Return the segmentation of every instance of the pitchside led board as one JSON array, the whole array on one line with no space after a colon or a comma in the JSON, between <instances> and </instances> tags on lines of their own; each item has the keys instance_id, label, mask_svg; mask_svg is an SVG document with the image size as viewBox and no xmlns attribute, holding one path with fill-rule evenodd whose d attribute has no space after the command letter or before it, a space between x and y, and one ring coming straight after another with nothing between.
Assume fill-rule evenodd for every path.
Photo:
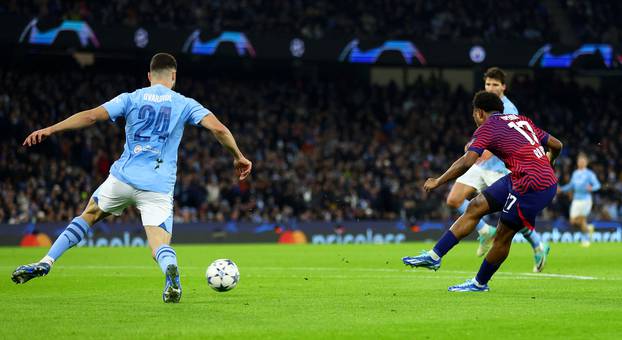
<instances>
[{"instance_id":1,"label":"pitchside led board","mask_svg":"<svg viewBox=\"0 0 622 340\"><path fill-rule=\"evenodd\" d=\"M407 223L400 221L356 221L340 223L320 222L294 222L283 224L259 223L175 223L173 240L176 244L187 243L265 243L326 245L331 244L397 244L410 241L434 241L451 225L452 221L420 221L416 223ZM143 228L139 221L131 223L110 224L104 221L89 229L88 236L77 246L84 247L145 247L147 244ZM0 246L21 246L25 247L42 246L49 246L67 226L63 223L29 223L13 225L0 225ZM566 221L538 221L539 229L543 240L554 243L579 243L582 239L582 233L572 230ZM619 222L593 221L596 229L593 236L594 242L622 243L622 224ZM514 242L526 242L521 235L517 235ZM476 235L471 235L470 239L474 240Z\"/></svg>"},{"instance_id":2,"label":"pitchside led board","mask_svg":"<svg viewBox=\"0 0 622 340\"><path fill-rule=\"evenodd\" d=\"M622 49L614 45L586 43L575 46L562 46L547 44L517 43L501 43L476 45L458 42L430 42L420 41L415 37L408 39L360 39L354 37L311 39L283 34L265 34L235 31L209 32L201 29L187 30L172 30L143 27L130 28L125 26L110 27L84 21L72 20L49 21L37 19L16 18L12 17L1 17L0 44L28 47L30 51L53 49L100 51L111 51L133 53L139 50L179 52L193 55L268 60L294 60L368 64L424 66L465 67L481 64L509 67L566 68L574 67L610 69L622 66Z\"/></svg>"}]
</instances>

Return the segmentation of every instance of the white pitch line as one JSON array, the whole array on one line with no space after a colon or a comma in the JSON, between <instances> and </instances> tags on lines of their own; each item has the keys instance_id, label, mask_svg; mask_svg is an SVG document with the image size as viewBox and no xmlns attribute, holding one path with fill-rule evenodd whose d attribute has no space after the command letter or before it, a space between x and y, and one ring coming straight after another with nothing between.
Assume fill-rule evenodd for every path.
<instances>
[{"instance_id":1,"label":"white pitch line","mask_svg":"<svg viewBox=\"0 0 622 340\"><path fill-rule=\"evenodd\" d=\"M427 270L387 268L353 268L321 267L267 267L259 266L253 267L241 268L242 274L247 270L251 272L249 276L263 277L264 276L255 272L264 270L271 271L294 271L333 272L338 271L342 272L385 273L406 273L413 274L421 278L448 277L444 274L460 274L460 277L471 275L475 275L476 271L440 270L439 272L432 275ZM500 278L545 279L589 280L622 280L622 278L617 277L609 278L568 274L544 273L529 273L499 272L494 275ZM116 266L110 265L59 265L59 269L76 270L152 270L158 267L154 265L120 265ZM204 270L208 267L188 266L182 266L181 269L190 270ZM14 266L1 265L0 269L14 269ZM458 275L451 275L453 276L458 277Z\"/></svg>"},{"instance_id":2,"label":"white pitch line","mask_svg":"<svg viewBox=\"0 0 622 340\"><path fill-rule=\"evenodd\" d=\"M324 267L287 267L286 270L298 270L303 271L307 270L312 271L342 271L365 272L407 272L420 273L415 270L407 269L377 268L346 268ZM521 276L531 278L558 278L563 279L586 280L597 280L606 279L590 276L585 276L569 274L539 273L524 273L500 272L494 275L512 276L514 277ZM465 274L475 275L476 271L466 271L442 270L438 274L446 273ZM262 270L283 270L283 267L261 267Z\"/></svg>"},{"instance_id":3,"label":"white pitch line","mask_svg":"<svg viewBox=\"0 0 622 340\"><path fill-rule=\"evenodd\" d=\"M506 272L502 272L498 274L507 275L520 275L530 277L538 277L559 278L563 279L586 280L597 280L608 279L606 278L602 278L590 276L585 276L569 274L542 273L518 273Z\"/></svg>"}]
</instances>

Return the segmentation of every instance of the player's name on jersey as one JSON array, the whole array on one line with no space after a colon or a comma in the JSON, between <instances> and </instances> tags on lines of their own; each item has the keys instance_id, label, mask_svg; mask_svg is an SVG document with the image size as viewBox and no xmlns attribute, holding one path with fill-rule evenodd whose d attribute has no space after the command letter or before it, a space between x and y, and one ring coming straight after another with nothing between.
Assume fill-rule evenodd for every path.
<instances>
[{"instance_id":1,"label":"player's name on jersey","mask_svg":"<svg viewBox=\"0 0 622 340\"><path fill-rule=\"evenodd\" d=\"M171 94L158 95L150 93L145 93L143 96L143 100L158 103L168 101L172 101L172 97Z\"/></svg>"},{"instance_id":2,"label":"player's name on jersey","mask_svg":"<svg viewBox=\"0 0 622 340\"><path fill-rule=\"evenodd\" d=\"M515 115L502 115L504 116L500 116L500 118L507 121L510 120L515 120L519 119L519 117Z\"/></svg>"}]
</instances>

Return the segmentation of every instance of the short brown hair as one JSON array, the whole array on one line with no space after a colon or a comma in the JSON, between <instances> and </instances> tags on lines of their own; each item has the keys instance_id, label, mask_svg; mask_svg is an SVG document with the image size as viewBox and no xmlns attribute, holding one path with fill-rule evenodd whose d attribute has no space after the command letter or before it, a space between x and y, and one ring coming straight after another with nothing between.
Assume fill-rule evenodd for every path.
<instances>
[{"instance_id":1,"label":"short brown hair","mask_svg":"<svg viewBox=\"0 0 622 340\"><path fill-rule=\"evenodd\" d=\"M177 63L175 58L171 54L165 53L156 53L152 58L150 62L150 71L153 72L170 69L177 70Z\"/></svg>"},{"instance_id":2,"label":"short brown hair","mask_svg":"<svg viewBox=\"0 0 622 340\"><path fill-rule=\"evenodd\" d=\"M497 80L503 84L505 84L506 77L506 73L501 69L497 67L491 67L485 72L484 76L484 80L486 80L486 78L489 78Z\"/></svg>"}]
</instances>

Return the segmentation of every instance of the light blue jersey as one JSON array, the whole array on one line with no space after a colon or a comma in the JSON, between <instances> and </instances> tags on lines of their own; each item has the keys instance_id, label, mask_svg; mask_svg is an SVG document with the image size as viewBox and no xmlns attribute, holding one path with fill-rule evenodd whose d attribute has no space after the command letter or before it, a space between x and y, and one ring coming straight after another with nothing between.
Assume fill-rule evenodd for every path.
<instances>
[{"instance_id":1,"label":"light blue jersey","mask_svg":"<svg viewBox=\"0 0 622 340\"><path fill-rule=\"evenodd\" d=\"M110 172L113 176L137 189L154 192L169 193L173 191L176 180L178 148L183 134L184 126L188 124L198 125L205 116L211 113L194 99L188 98L160 84L156 84L130 93L123 93L103 105L113 122L120 117L125 117L125 128L126 140L123 154L112 166Z\"/></svg>"},{"instance_id":2,"label":"light blue jersey","mask_svg":"<svg viewBox=\"0 0 622 340\"><path fill-rule=\"evenodd\" d=\"M573 172L570 182L559 189L563 192L573 191L573 200L591 200L592 198L591 193L597 191L601 188L601 184L593 171L587 168L583 169L578 169ZM591 185L591 192L587 188Z\"/></svg>"},{"instance_id":3,"label":"light blue jersey","mask_svg":"<svg viewBox=\"0 0 622 340\"><path fill-rule=\"evenodd\" d=\"M485 161L479 164L480 167L487 170L501 173L506 174L510 172L505 166L503 162L497 157L493 155L492 157ZM501 97L504 107L504 114L513 114L515 115L519 113L517 109L513 103L505 96Z\"/></svg>"}]
</instances>

